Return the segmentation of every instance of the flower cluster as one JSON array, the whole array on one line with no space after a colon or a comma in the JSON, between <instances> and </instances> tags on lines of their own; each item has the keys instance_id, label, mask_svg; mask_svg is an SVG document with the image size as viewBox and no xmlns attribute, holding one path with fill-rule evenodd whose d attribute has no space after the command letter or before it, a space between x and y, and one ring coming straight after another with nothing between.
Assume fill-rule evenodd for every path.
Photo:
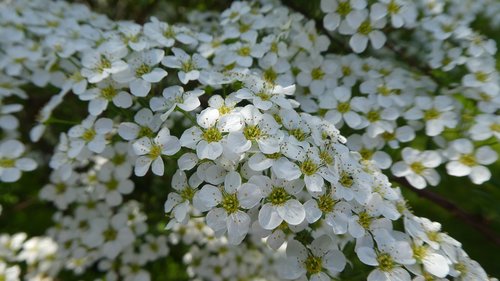
<instances>
[{"instance_id":1,"label":"flower cluster","mask_svg":"<svg viewBox=\"0 0 500 281\"><path fill-rule=\"evenodd\" d=\"M407 67L352 57L343 63L339 71L338 84L348 90L332 89L334 97L329 94L319 95L310 87L316 110L325 111L325 118L340 127L345 123L352 133L349 137L355 140L347 144L352 148L362 152L363 159L373 159L381 169L387 169L394 163L391 169L394 176L406 178L411 185L419 189L438 184L440 178L435 169L441 165L446 165L449 176L469 176L474 184L481 184L491 179L491 173L486 166L496 161L498 155L490 146L498 144L499 119L497 113L500 106L499 74L494 64L497 47L493 40L482 35L472 28L473 21L484 11L483 7L499 7L490 1L474 2L467 1L452 7L446 7L444 1L425 1L383 0L370 2L362 0L321 0L321 7L325 15L323 24L333 37L336 33L352 35L349 42L350 48L357 53L365 51L368 39L374 49L380 49L386 40L388 47L400 60L412 55L417 60L409 61ZM490 155L485 162L478 158L474 151L480 149ZM429 156L433 165L421 167L423 163L415 160L419 158L424 161ZM447 150L448 145L466 153L457 155ZM417 149L410 158L406 146ZM337 78L326 72L324 79ZM380 32L383 28L392 30L385 35ZM381 154L379 150L390 150L392 154ZM410 168L402 170L402 162ZM409 31L412 38L405 39Z\"/></svg>"},{"instance_id":2,"label":"flower cluster","mask_svg":"<svg viewBox=\"0 0 500 281\"><path fill-rule=\"evenodd\" d=\"M54 276L63 269L79 274L94 266L104 273L102 280L150 280L145 265L168 255L167 237L146 223L146 215L139 198L146 198L156 182L172 191L164 195L170 244L182 242L191 247L185 259L193 278L216 280L232 277L273 280L327 280L341 276L353 259L373 268L367 280L490 280L482 268L463 251L460 243L441 231L441 225L411 214L398 187L394 187L380 169L390 169L395 177L404 177L416 188L439 184L440 176L434 169L444 162L450 176L469 176L477 185L491 178L487 166L498 159L488 143L476 147L479 142L498 138L498 74L488 62L497 50L467 27L433 30L438 21L443 27L456 22L461 10L448 12L406 1L379 1L370 5L364 0L321 1L326 29L350 36L349 45L357 54L366 50L369 40L374 49L381 49L386 41L399 40L397 30L388 38L383 32L389 19L393 29L410 28L424 40L433 39L431 56L459 52L455 60L441 59L447 64L428 62L437 73L461 67L468 71L458 85L453 81L443 87L434 76L418 75L392 61L331 53L330 37L317 31L315 23L275 1L235 2L223 14L187 26L171 25L154 18L143 25L127 22L114 22L79 5L61 2L20 0L0 7L0 58L0 88L0 98L29 98L21 86L28 84L59 89L42 109L29 136L34 143L48 136L53 123L71 123L61 134L50 160L50 182L40 190L40 197L55 204L54 225L46 233L58 246L53 255L58 267L47 275ZM17 181L22 173L36 168L33 160L23 157L23 144L11 138L0 145L0 180ZM72 123L56 118L58 107L69 102L75 98L85 114ZM12 114L22 109L17 103L1 106L0 128L10 131L18 127ZM11 278L18 281L19 267L0 264ZM434 143L422 150L407 147L428 138ZM465 112L462 102L477 101L477 112ZM460 136L452 141L445 134L451 130ZM383 150L386 146L393 150L396 160ZM339 134L344 123L349 138ZM489 103L480 102L487 95Z\"/></svg>"}]
</instances>

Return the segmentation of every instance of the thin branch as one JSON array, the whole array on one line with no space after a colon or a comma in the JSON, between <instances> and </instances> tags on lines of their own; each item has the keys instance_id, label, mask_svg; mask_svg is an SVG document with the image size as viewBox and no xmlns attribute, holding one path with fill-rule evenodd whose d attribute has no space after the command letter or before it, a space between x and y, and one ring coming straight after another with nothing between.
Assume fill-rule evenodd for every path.
<instances>
[{"instance_id":1,"label":"thin branch","mask_svg":"<svg viewBox=\"0 0 500 281\"><path fill-rule=\"evenodd\" d=\"M444 197L427 189L417 189L413 187L403 178L391 178L392 182L396 182L415 193L419 196L433 202L437 205L448 211L456 217L470 226L490 240L493 243L500 246L500 235L490 228L487 222L483 218L476 215L471 214L465 211L451 201Z\"/></svg>"}]
</instances>

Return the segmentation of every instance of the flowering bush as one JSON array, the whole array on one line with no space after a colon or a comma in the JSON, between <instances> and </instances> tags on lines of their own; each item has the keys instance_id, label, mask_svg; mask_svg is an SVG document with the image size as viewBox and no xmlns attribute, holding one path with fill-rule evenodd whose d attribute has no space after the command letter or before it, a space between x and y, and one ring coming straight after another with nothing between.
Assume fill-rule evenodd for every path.
<instances>
[{"instance_id":1,"label":"flowering bush","mask_svg":"<svg viewBox=\"0 0 500 281\"><path fill-rule=\"evenodd\" d=\"M500 4L493 1L321 0L313 13L301 6L270 0L233 3L222 12L190 12L186 24L170 24L153 17L143 24L126 21L113 21L83 5L62 2L18 0L0 2L0 178L3 189L29 185L43 201L52 203L52 224L27 237L29 226L20 225L0 236L0 280L161 280L159 276L182 259L191 280L493 280L438 223L413 213L399 186L444 202L458 216L498 242L493 231L445 200L422 189L440 185L442 178L467 176L474 185L485 185L495 173L500 132L500 94L496 42L475 30L476 19L487 18L493 28L500 23ZM8 213L16 213L30 206L16 205Z\"/></svg>"}]
</instances>

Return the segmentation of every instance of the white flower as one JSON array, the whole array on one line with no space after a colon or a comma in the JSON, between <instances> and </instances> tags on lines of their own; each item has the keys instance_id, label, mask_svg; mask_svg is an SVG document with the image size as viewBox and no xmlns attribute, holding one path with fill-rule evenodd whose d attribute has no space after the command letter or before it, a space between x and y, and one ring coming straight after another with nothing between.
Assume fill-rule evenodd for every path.
<instances>
[{"instance_id":1,"label":"white flower","mask_svg":"<svg viewBox=\"0 0 500 281\"><path fill-rule=\"evenodd\" d=\"M432 168L434 168L440 165L442 160L440 155L435 151L425 151L421 152L413 148L405 147L402 151L402 156L403 160L396 163L392 166L391 170L394 175L398 177L405 177L411 185L418 189L422 189L426 187L428 183L433 186L437 185L440 180L440 175Z\"/></svg>"},{"instance_id":2,"label":"white flower","mask_svg":"<svg viewBox=\"0 0 500 281\"><path fill-rule=\"evenodd\" d=\"M392 26L396 28L400 28L405 24L410 27L414 26L416 20L417 14L417 10L415 6L412 2L408 1L400 0L381 0L370 7L371 11L370 17L375 20L379 20L385 17L390 16Z\"/></svg>"},{"instance_id":3,"label":"white flower","mask_svg":"<svg viewBox=\"0 0 500 281\"><path fill-rule=\"evenodd\" d=\"M222 54L222 58L224 65L230 65L234 63L242 67L248 68L253 65L254 58L262 58L265 51L264 46L255 42L256 38L252 38L253 40L242 43L243 42L237 42L229 46L227 52Z\"/></svg>"},{"instance_id":4,"label":"white flower","mask_svg":"<svg viewBox=\"0 0 500 281\"><path fill-rule=\"evenodd\" d=\"M110 80L103 80L97 84L97 87L90 89L79 95L80 99L83 100L90 101L88 105L88 112L94 116L98 116L107 109L109 101L111 102L116 106L120 108L129 108L132 104L132 98L130 94L125 91L121 89L120 85L117 84Z\"/></svg>"},{"instance_id":5,"label":"white flower","mask_svg":"<svg viewBox=\"0 0 500 281\"><path fill-rule=\"evenodd\" d=\"M425 121L426 134L429 136L437 136L446 128L454 128L457 124L458 118L453 110L455 108L454 104L454 100L447 96L437 96L433 99L428 96L420 96L415 99L416 105L405 113L404 116L407 120L421 120Z\"/></svg>"},{"instance_id":6,"label":"white flower","mask_svg":"<svg viewBox=\"0 0 500 281\"><path fill-rule=\"evenodd\" d=\"M169 68L179 69L178 76L181 83L186 84L190 81L194 80L198 80L200 76L200 70L208 68L209 64L205 58L200 55L196 53L191 56L187 54L184 50L177 48L172 48L172 52L174 53L174 56L167 56L162 60L162 64Z\"/></svg>"},{"instance_id":7,"label":"white flower","mask_svg":"<svg viewBox=\"0 0 500 281\"><path fill-rule=\"evenodd\" d=\"M52 201L56 205L58 209L66 209L69 204L75 202L78 195L76 185L78 178L74 172L68 179L64 179L61 174L60 170L55 170L50 176L51 184L45 185L40 191L39 195L41 199Z\"/></svg>"},{"instance_id":8,"label":"white flower","mask_svg":"<svg viewBox=\"0 0 500 281\"><path fill-rule=\"evenodd\" d=\"M180 142L175 136L171 136L168 128L164 127L158 133L154 139L146 136L134 141L133 146L135 153L140 156L136 159L135 168L135 176L144 176L152 164L153 173L160 176L164 175L164 163L162 157L162 155L172 156L180 150Z\"/></svg>"},{"instance_id":9,"label":"white flower","mask_svg":"<svg viewBox=\"0 0 500 281\"><path fill-rule=\"evenodd\" d=\"M134 53L128 58L128 68L124 71L113 75L113 79L122 83L128 83L132 94L138 97L143 97L147 96L151 89L151 84L160 82L163 78L167 76L167 72L163 69L157 66L162 60L164 56L164 50L152 49Z\"/></svg>"},{"instance_id":10,"label":"white flower","mask_svg":"<svg viewBox=\"0 0 500 281\"><path fill-rule=\"evenodd\" d=\"M225 132L236 131L241 129L243 122L241 117L236 114L228 114L220 116L219 110L212 108L207 108L200 113L197 117L197 122L201 129L199 127L195 126L185 131L182 135L180 140L182 146L187 147L191 149L195 149L199 159L207 159L214 160L222 154L223 150L222 140L224 139L223 133Z\"/></svg>"},{"instance_id":11,"label":"white flower","mask_svg":"<svg viewBox=\"0 0 500 281\"><path fill-rule=\"evenodd\" d=\"M436 251L427 245L421 240L415 240L412 245L413 256L417 263L423 265L423 270L439 278L443 278L447 276L450 270L450 265L449 267L450 260L443 255L445 254L440 251ZM417 274L421 273L422 269L416 265L406 266L409 270Z\"/></svg>"},{"instance_id":12,"label":"white flower","mask_svg":"<svg viewBox=\"0 0 500 281\"><path fill-rule=\"evenodd\" d=\"M315 239L311 244L308 249L303 245L295 240L289 242L286 249L287 257L279 272L281 278L288 280L309 280L313 281L320 280L331 280L330 274L342 272L346 264L346 258L342 252L334 248L331 238L325 235L323 235Z\"/></svg>"},{"instance_id":13,"label":"white flower","mask_svg":"<svg viewBox=\"0 0 500 281\"><path fill-rule=\"evenodd\" d=\"M125 122L121 123L118 129L118 132L121 137L126 140L133 140L144 137L148 137L152 138L154 135L160 128L163 122L162 121L159 114L153 115L150 109L146 108L142 108L135 114L134 119L135 123L131 122Z\"/></svg>"},{"instance_id":14,"label":"white flower","mask_svg":"<svg viewBox=\"0 0 500 281\"><path fill-rule=\"evenodd\" d=\"M393 280L410 281L411 277L407 271L400 266L403 265L410 265L416 263L412 256L412 251L411 246L406 242L397 240L386 234L384 237L377 238L376 236L378 248L374 250L373 245L364 245L356 249L356 252L360 260L365 264L378 267L370 273L367 279L369 281L389 281Z\"/></svg>"},{"instance_id":15,"label":"white flower","mask_svg":"<svg viewBox=\"0 0 500 281\"><path fill-rule=\"evenodd\" d=\"M330 226L335 234L346 234L348 227L348 222L352 212L352 207L346 202L335 200L333 196L333 192L330 191L323 194L313 195L313 198L304 203L307 221L311 224L317 221L324 216L324 221Z\"/></svg>"},{"instance_id":16,"label":"white flower","mask_svg":"<svg viewBox=\"0 0 500 281\"><path fill-rule=\"evenodd\" d=\"M500 116L496 115L483 114L477 116L475 120L475 124L471 127L469 133L471 138L477 141L481 140L485 140L491 137L494 137L500 140Z\"/></svg>"},{"instance_id":17,"label":"white flower","mask_svg":"<svg viewBox=\"0 0 500 281\"><path fill-rule=\"evenodd\" d=\"M366 132L369 137L374 138L379 135L385 132L392 133L394 132L394 127L396 127L395 121L399 116L399 111L394 107L389 107L385 108L376 104L376 95L371 95L367 97L357 97L353 98L352 102L352 106L354 110L365 113L362 118L362 121L358 128L363 128L367 127Z\"/></svg>"},{"instance_id":18,"label":"white flower","mask_svg":"<svg viewBox=\"0 0 500 281\"><path fill-rule=\"evenodd\" d=\"M171 47L175 44L176 40L184 44L193 44L198 42L194 37L189 34L189 30L186 28L167 24L169 23L161 22L156 18L151 16L151 22L146 23L144 26L144 34L152 40L164 47Z\"/></svg>"},{"instance_id":19,"label":"white flower","mask_svg":"<svg viewBox=\"0 0 500 281\"><path fill-rule=\"evenodd\" d=\"M98 183L96 187L96 193L103 197L109 206L116 206L120 205L123 201L123 196L131 193L134 188L134 184L129 178L130 175L126 174L119 173L111 162L108 162L100 168L97 174Z\"/></svg>"},{"instance_id":20,"label":"white flower","mask_svg":"<svg viewBox=\"0 0 500 281\"><path fill-rule=\"evenodd\" d=\"M476 87L489 94L495 96L500 93L500 87L498 84L499 79L498 73L495 69L495 65L493 61L481 59L472 59L468 60L466 65L471 73L464 76L462 80L463 85L467 87Z\"/></svg>"},{"instance_id":21,"label":"white flower","mask_svg":"<svg viewBox=\"0 0 500 281\"><path fill-rule=\"evenodd\" d=\"M21 171L31 171L37 168L37 163L33 159L29 158L21 157L25 150L25 146L21 142L17 140L4 140L0 145L0 180L3 182L14 182L18 180L21 176Z\"/></svg>"},{"instance_id":22,"label":"white flower","mask_svg":"<svg viewBox=\"0 0 500 281\"><path fill-rule=\"evenodd\" d=\"M298 225L304 221L305 217L305 210L303 206L294 196L297 195L302 191L304 185L303 181L299 179L291 181L272 179L265 176L255 175L248 181L259 188L266 203L263 204L259 212L258 220L263 229L272 230L279 226L284 221L291 225Z\"/></svg>"},{"instance_id":23,"label":"white flower","mask_svg":"<svg viewBox=\"0 0 500 281\"><path fill-rule=\"evenodd\" d=\"M194 195L197 191L197 187L203 182L196 173L191 176L188 181L185 173L181 170L177 170L173 177L171 186L177 191L169 193L167 200L164 205L165 212L167 213L171 212L176 221L181 223L185 222L189 218L188 214L191 201L192 202Z\"/></svg>"},{"instance_id":24,"label":"white flower","mask_svg":"<svg viewBox=\"0 0 500 281\"><path fill-rule=\"evenodd\" d=\"M280 148L280 144L283 139L284 135L279 129L279 125L271 115L267 114L262 114L257 108L252 105L249 105L241 109L240 113L243 117L245 122L245 126L242 131L231 132L228 136L228 148L237 153L242 153L249 150L254 142L258 145L260 151L266 154L271 154L279 152Z\"/></svg>"},{"instance_id":25,"label":"white flower","mask_svg":"<svg viewBox=\"0 0 500 281\"><path fill-rule=\"evenodd\" d=\"M335 162L337 166L336 171L337 175L336 176L337 181L335 182L334 186L336 186L335 194L335 198L341 198L350 201L354 199L361 204L365 204L368 200L370 196L372 179L367 173L363 171L361 166L350 156L346 147L342 145L338 145L334 147L338 150L338 155Z\"/></svg>"},{"instance_id":26,"label":"white flower","mask_svg":"<svg viewBox=\"0 0 500 281\"><path fill-rule=\"evenodd\" d=\"M274 104L278 105L283 108L290 109L292 108L290 101L285 97L293 94L295 90L295 85L284 87L279 86L281 85L272 85L261 79L256 77L249 77L245 82L246 87L241 89L236 92L235 97L242 99L246 99L252 101L253 105L258 108L262 110L269 110Z\"/></svg>"},{"instance_id":27,"label":"white flower","mask_svg":"<svg viewBox=\"0 0 500 281\"><path fill-rule=\"evenodd\" d=\"M323 96L320 100L320 105L322 108L329 109L325 115L325 119L341 127L342 124L341 121L345 121L350 128L356 128L360 125L362 120L359 114L352 110L351 105L351 89L343 86L339 87L336 87L331 94L327 94Z\"/></svg>"},{"instance_id":28,"label":"white flower","mask_svg":"<svg viewBox=\"0 0 500 281\"><path fill-rule=\"evenodd\" d=\"M164 89L162 93L163 97L153 97L150 101L150 106L153 111L167 111L161 115L162 120L166 120L172 111L177 107L184 111L188 112L192 111L196 109L201 105L199 97L204 94L204 90L197 89L190 91L184 92L184 89L180 86L171 86Z\"/></svg>"},{"instance_id":29,"label":"white flower","mask_svg":"<svg viewBox=\"0 0 500 281\"><path fill-rule=\"evenodd\" d=\"M132 50L139 52L148 47L148 39L147 41L142 32L142 26L136 23L130 22L118 22L118 29L122 38L123 42L127 44Z\"/></svg>"},{"instance_id":30,"label":"white flower","mask_svg":"<svg viewBox=\"0 0 500 281\"><path fill-rule=\"evenodd\" d=\"M445 156L449 158L451 161L447 163L446 167L448 174L460 177L465 176L469 176L473 183L477 184L481 184L487 181L491 178L491 172L484 165L488 165L493 163L499 158L496 152L488 146L483 146L476 149L471 141L467 139L458 139L451 142L449 147L445 152Z\"/></svg>"},{"instance_id":31,"label":"white flower","mask_svg":"<svg viewBox=\"0 0 500 281\"><path fill-rule=\"evenodd\" d=\"M335 73L336 69L336 64L332 61L328 59L325 59L321 56L314 56L312 57L303 57L298 63L298 67L300 71L296 78L299 85L304 87L308 87L313 95L319 96L323 94L327 88L327 86L334 84L333 80L334 80L333 74Z\"/></svg>"},{"instance_id":32,"label":"white flower","mask_svg":"<svg viewBox=\"0 0 500 281\"><path fill-rule=\"evenodd\" d=\"M353 17L356 15L355 11L365 9L367 4L365 0L321 0L321 10L326 13L326 14L323 20L323 24L326 29L332 31L336 29L340 24L343 19Z\"/></svg>"},{"instance_id":33,"label":"white flower","mask_svg":"<svg viewBox=\"0 0 500 281\"><path fill-rule=\"evenodd\" d=\"M96 121L96 117L90 115L79 125L74 126L68 131L68 135L71 139L70 140L70 148L68 152L68 156L72 157L76 157L82 150L86 145L89 150L94 152L99 153L103 152L106 146L106 134L110 132L113 128L113 120L106 118L101 118Z\"/></svg>"},{"instance_id":34,"label":"white flower","mask_svg":"<svg viewBox=\"0 0 500 281\"><path fill-rule=\"evenodd\" d=\"M211 185L206 185L202 187L200 191L196 193L194 199L194 206L201 211L209 211L206 217L207 225L211 227L218 235L222 235L227 231L229 244L240 244L248 232L251 220L248 214L240 209L249 209L257 205L261 197L259 188L255 185L251 183L247 183L241 184L241 178L239 174L235 172L231 172L226 175L223 187L219 188Z\"/></svg>"},{"instance_id":35,"label":"white flower","mask_svg":"<svg viewBox=\"0 0 500 281\"><path fill-rule=\"evenodd\" d=\"M4 261L0 261L0 276L2 280L9 281L18 281L21 273L21 271L18 265L14 265L10 266L6 263Z\"/></svg>"},{"instance_id":36,"label":"white flower","mask_svg":"<svg viewBox=\"0 0 500 281\"><path fill-rule=\"evenodd\" d=\"M127 53L127 50L125 46L119 42L112 41L101 44L97 50L88 50L83 54L82 61L83 68L81 71L81 75L87 78L90 83L95 83L99 82L113 74L125 70L128 66L121 58L125 57Z\"/></svg>"},{"instance_id":37,"label":"white flower","mask_svg":"<svg viewBox=\"0 0 500 281\"><path fill-rule=\"evenodd\" d=\"M352 16L348 17L340 26L338 31L342 34L352 35L349 41L349 44L355 53L362 53L366 49L369 40L374 49L379 49L386 43L386 37L383 32L379 30L383 28L386 23L384 18L376 20L370 17L367 10L360 10L354 12Z\"/></svg>"}]
</instances>

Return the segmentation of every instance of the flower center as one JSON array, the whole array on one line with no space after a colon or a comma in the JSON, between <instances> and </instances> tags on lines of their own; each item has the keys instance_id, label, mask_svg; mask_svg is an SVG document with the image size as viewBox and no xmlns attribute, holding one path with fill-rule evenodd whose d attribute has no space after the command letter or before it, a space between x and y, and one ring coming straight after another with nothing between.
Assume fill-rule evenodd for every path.
<instances>
[{"instance_id":1,"label":"flower center","mask_svg":"<svg viewBox=\"0 0 500 281\"><path fill-rule=\"evenodd\" d=\"M475 166L476 164L476 159L474 155L472 154L464 154L463 156L462 154L458 161L467 166Z\"/></svg>"},{"instance_id":2,"label":"flower center","mask_svg":"<svg viewBox=\"0 0 500 281\"><path fill-rule=\"evenodd\" d=\"M148 156L152 159L155 159L159 157L162 153L162 147L159 145L153 144L151 147L150 151Z\"/></svg>"},{"instance_id":3,"label":"flower center","mask_svg":"<svg viewBox=\"0 0 500 281\"><path fill-rule=\"evenodd\" d=\"M174 38L176 34L172 26L170 26L164 31L163 35L167 38Z\"/></svg>"},{"instance_id":4,"label":"flower center","mask_svg":"<svg viewBox=\"0 0 500 281\"><path fill-rule=\"evenodd\" d=\"M284 187L274 187L268 197L269 202L273 205L282 205L292 198L291 197L287 192Z\"/></svg>"},{"instance_id":5,"label":"flower center","mask_svg":"<svg viewBox=\"0 0 500 281\"><path fill-rule=\"evenodd\" d=\"M225 105L221 106L218 110L221 115L224 115L229 113L230 111L231 113L231 108Z\"/></svg>"},{"instance_id":6,"label":"flower center","mask_svg":"<svg viewBox=\"0 0 500 281\"><path fill-rule=\"evenodd\" d=\"M109 101L111 101L117 94L117 93L116 89L112 86L111 85L102 89L101 90L101 94L103 98Z\"/></svg>"},{"instance_id":7,"label":"flower center","mask_svg":"<svg viewBox=\"0 0 500 281\"><path fill-rule=\"evenodd\" d=\"M275 153L269 154L265 154L266 158L270 159L274 159L275 160L281 157L281 153L279 152Z\"/></svg>"},{"instance_id":8,"label":"flower center","mask_svg":"<svg viewBox=\"0 0 500 281\"><path fill-rule=\"evenodd\" d=\"M211 127L203 132L202 137L203 139L209 143L213 142L217 142L221 140L222 138L222 133L215 127Z\"/></svg>"},{"instance_id":9,"label":"flower center","mask_svg":"<svg viewBox=\"0 0 500 281\"><path fill-rule=\"evenodd\" d=\"M494 132L500 132L500 123L494 123L490 125L490 129Z\"/></svg>"},{"instance_id":10,"label":"flower center","mask_svg":"<svg viewBox=\"0 0 500 281\"><path fill-rule=\"evenodd\" d=\"M486 82L488 80L489 76L488 74L482 71L479 71L475 73L475 76L478 81L482 82Z\"/></svg>"},{"instance_id":11,"label":"flower center","mask_svg":"<svg viewBox=\"0 0 500 281\"><path fill-rule=\"evenodd\" d=\"M138 138L147 137L153 137L154 133L153 132L150 128L145 126L141 126L139 131L138 134Z\"/></svg>"},{"instance_id":12,"label":"flower center","mask_svg":"<svg viewBox=\"0 0 500 281\"><path fill-rule=\"evenodd\" d=\"M341 113L347 113L350 109L350 104L347 102L342 102L344 103L339 103L337 107L337 110Z\"/></svg>"},{"instance_id":13,"label":"flower center","mask_svg":"<svg viewBox=\"0 0 500 281\"><path fill-rule=\"evenodd\" d=\"M15 166L15 160L13 159L4 158L0 158L0 167L5 168L11 168Z\"/></svg>"},{"instance_id":14,"label":"flower center","mask_svg":"<svg viewBox=\"0 0 500 281\"><path fill-rule=\"evenodd\" d=\"M366 148L362 148L359 152L362 157L364 160L368 160L371 159L374 152L373 151Z\"/></svg>"},{"instance_id":15,"label":"flower center","mask_svg":"<svg viewBox=\"0 0 500 281\"><path fill-rule=\"evenodd\" d=\"M348 15L351 12L352 8L349 0L346 1L338 3L337 12L340 15L344 17Z\"/></svg>"},{"instance_id":16,"label":"flower center","mask_svg":"<svg viewBox=\"0 0 500 281\"><path fill-rule=\"evenodd\" d=\"M307 273L311 275L316 274L322 271L322 262L321 257L316 257L312 255L309 255L304 262L306 269Z\"/></svg>"},{"instance_id":17,"label":"flower center","mask_svg":"<svg viewBox=\"0 0 500 281\"><path fill-rule=\"evenodd\" d=\"M332 165L334 161L334 160L330 153L326 150L322 150L319 155L320 159L326 164L328 165Z\"/></svg>"},{"instance_id":18,"label":"flower center","mask_svg":"<svg viewBox=\"0 0 500 281\"><path fill-rule=\"evenodd\" d=\"M411 164L410 167L416 174L420 174L425 170L425 166L420 162L415 162Z\"/></svg>"},{"instance_id":19,"label":"flower center","mask_svg":"<svg viewBox=\"0 0 500 281\"><path fill-rule=\"evenodd\" d=\"M62 183L58 183L54 185L55 189L57 194L61 194L65 192L66 190L66 186L67 188L66 184Z\"/></svg>"},{"instance_id":20,"label":"flower center","mask_svg":"<svg viewBox=\"0 0 500 281\"><path fill-rule=\"evenodd\" d=\"M269 68L265 70L263 74L263 78L267 81L271 83L275 82L275 81L277 78L278 74L271 68Z\"/></svg>"},{"instance_id":21,"label":"flower center","mask_svg":"<svg viewBox=\"0 0 500 281\"><path fill-rule=\"evenodd\" d=\"M348 66L342 66L342 72L344 76L348 76L353 73L352 72L352 71L350 67Z\"/></svg>"},{"instance_id":22,"label":"flower center","mask_svg":"<svg viewBox=\"0 0 500 281\"><path fill-rule=\"evenodd\" d=\"M312 79L315 80L321 80L324 76L325 75L324 71L320 68L319 67L317 68L312 69L311 74Z\"/></svg>"},{"instance_id":23,"label":"flower center","mask_svg":"<svg viewBox=\"0 0 500 281\"><path fill-rule=\"evenodd\" d=\"M354 181L353 177L350 174L350 173L343 171L340 177L339 183L346 188L350 188L353 185Z\"/></svg>"},{"instance_id":24,"label":"flower center","mask_svg":"<svg viewBox=\"0 0 500 281\"><path fill-rule=\"evenodd\" d=\"M242 47L237 50L237 54L240 56L245 57L249 56L251 52L251 49L247 46L243 46L245 47Z\"/></svg>"},{"instance_id":25,"label":"flower center","mask_svg":"<svg viewBox=\"0 0 500 281\"><path fill-rule=\"evenodd\" d=\"M331 196L331 194L322 194L318 199L318 208L324 213L328 213L332 212L335 205L335 202Z\"/></svg>"},{"instance_id":26,"label":"flower center","mask_svg":"<svg viewBox=\"0 0 500 281\"><path fill-rule=\"evenodd\" d=\"M441 114L436 108L432 108L424 112L424 120L427 120L425 121L436 119L440 117Z\"/></svg>"},{"instance_id":27,"label":"flower center","mask_svg":"<svg viewBox=\"0 0 500 281\"><path fill-rule=\"evenodd\" d=\"M114 229L110 228L103 232L103 237L104 237L106 241L111 241L116 240L117 236L117 232Z\"/></svg>"},{"instance_id":28,"label":"flower center","mask_svg":"<svg viewBox=\"0 0 500 281\"><path fill-rule=\"evenodd\" d=\"M99 63L96 68L99 73L105 72L103 71L106 69L112 68L111 67L111 63L107 58L103 57L101 57L101 59Z\"/></svg>"},{"instance_id":29,"label":"flower center","mask_svg":"<svg viewBox=\"0 0 500 281\"><path fill-rule=\"evenodd\" d=\"M387 272L391 271L394 267L394 263L393 259L389 254L385 253L382 253L377 256L377 261L379 264L379 269L382 271Z\"/></svg>"},{"instance_id":30,"label":"flower center","mask_svg":"<svg viewBox=\"0 0 500 281\"><path fill-rule=\"evenodd\" d=\"M468 271L466 265L463 263L460 262L454 265L455 271L456 269L459 273L460 271L460 275L465 275Z\"/></svg>"},{"instance_id":31,"label":"flower center","mask_svg":"<svg viewBox=\"0 0 500 281\"><path fill-rule=\"evenodd\" d=\"M364 229L368 229L370 226L372 221L372 217L366 212L362 212L358 214L358 222Z\"/></svg>"},{"instance_id":32,"label":"flower center","mask_svg":"<svg viewBox=\"0 0 500 281\"><path fill-rule=\"evenodd\" d=\"M290 135L294 136L298 141L304 141L306 138L306 134L299 128L295 129L293 129L289 131Z\"/></svg>"},{"instance_id":33,"label":"flower center","mask_svg":"<svg viewBox=\"0 0 500 281\"><path fill-rule=\"evenodd\" d=\"M191 201L194 196L195 192L195 190L189 187L185 187L180 193L180 195L184 200Z\"/></svg>"},{"instance_id":34,"label":"flower center","mask_svg":"<svg viewBox=\"0 0 500 281\"><path fill-rule=\"evenodd\" d=\"M195 66L191 59L187 59L189 60L182 62L181 69L185 72L189 72L195 69Z\"/></svg>"},{"instance_id":35,"label":"flower center","mask_svg":"<svg viewBox=\"0 0 500 281\"><path fill-rule=\"evenodd\" d=\"M367 115L367 120L372 123L380 120L380 113L377 111L371 110L373 111L369 111Z\"/></svg>"},{"instance_id":36,"label":"flower center","mask_svg":"<svg viewBox=\"0 0 500 281\"><path fill-rule=\"evenodd\" d=\"M221 204L222 208L224 208L228 214L231 214L236 212L237 211L238 211L239 206L239 202L236 193L231 194L227 194L227 193L223 195L222 203Z\"/></svg>"},{"instance_id":37,"label":"flower center","mask_svg":"<svg viewBox=\"0 0 500 281\"><path fill-rule=\"evenodd\" d=\"M390 0L392 1L388 4L387 9L387 10L389 14L396 14L400 11L400 7L394 0Z\"/></svg>"},{"instance_id":38,"label":"flower center","mask_svg":"<svg viewBox=\"0 0 500 281\"><path fill-rule=\"evenodd\" d=\"M382 85L377 87L377 91L382 95L385 96L389 96L391 93L391 91L387 86L383 85Z\"/></svg>"},{"instance_id":39,"label":"flower center","mask_svg":"<svg viewBox=\"0 0 500 281\"><path fill-rule=\"evenodd\" d=\"M384 140L387 141L395 140L395 138L396 138L394 133L389 132L385 131L387 132L382 133L382 135L381 135Z\"/></svg>"},{"instance_id":40,"label":"flower center","mask_svg":"<svg viewBox=\"0 0 500 281\"><path fill-rule=\"evenodd\" d=\"M427 247L423 246L424 245L420 246L414 245L412 251L413 249L413 256L416 260L421 261L424 259L427 254Z\"/></svg>"},{"instance_id":41,"label":"flower center","mask_svg":"<svg viewBox=\"0 0 500 281\"><path fill-rule=\"evenodd\" d=\"M304 175L309 176L315 174L318 169L318 165L314 163L311 159L307 159L301 164L300 169Z\"/></svg>"},{"instance_id":42,"label":"flower center","mask_svg":"<svg viewBox=\"0 0 500 281\"><path fill-rule=\"evenodd\" d=\"M111 160L111 162L117 166L118 166L126 162L126 155L124 154L116 154Z\"/></svg>"},{"instance_id":43,"label":"flower center","mask_svg":"<svg viewBox=\"0 0 500 281\"><path fill-rule=\"evenodd\" d=\"M87 142L89 142L93 140L96 135L96 133L94 129L87 129L82 135L82 139L86 141Z\"/></svg>"},{"instance_id":44,"label":"flower center","mask_svg":"<svg viewBox=\"0 0 500 281\"><path fill-rule=\"evenodd\" d=\"M253 141L254 140L258 139L262 136L262 132L259 128L258 126L246 126L244 130L243 129L243 133L247 140Z\"/></svg>"},{"instance_id":45,"label":"flower center","mask_svg":"<svg viewBox=\"0 0 500 281\"><path fill-rule=\"evenodd\" d=\"M264 101L266 101L270 100L271 97L272 96L265 92L260 92L255 95L259 97Z\"/></svg>"},{"instance_id":46,"label":"flower center","mask_svg":"<svg viewBox=\"0 0 500 281\"><path fill-rule=\"evenodd\" d=\"M136 70L136 75L137 77L141 77L142 75L150 73L151 69L148 65L143 63L143 64L140 65Z\"/></svg>"},{"instance_id":47,"label":"flower center","mask_svg":"<svg viewBox=\"0 0 500 281\"><path fill-rule=\"evenodd\" d=\"M116 190L118 188L119 182L114 178L110 179L106 184L106 188L110 191Z\"/></svg>"},{"instance_id":48,"label":"flower center","mask_svg":"<svg viewBox=\"0 0 500 281\"><path fill-rule=\"evenodd\" d=\"M372 27L370 21L366 20L358 27L358 32L363 35L367 35L372 31Z\"/></svg>"},{"instance_id":49,"label":"flower center","mask_svg":"<svg viewBox=\"0 0 500 281\"><path fill-rule=\"evenodd\" d=\"M439 242L440 240L439 232L433 231L428 231L430 232L426 232L427 236L428 236L429 240L436 242Z\"/></svg>"}]
</instances>

